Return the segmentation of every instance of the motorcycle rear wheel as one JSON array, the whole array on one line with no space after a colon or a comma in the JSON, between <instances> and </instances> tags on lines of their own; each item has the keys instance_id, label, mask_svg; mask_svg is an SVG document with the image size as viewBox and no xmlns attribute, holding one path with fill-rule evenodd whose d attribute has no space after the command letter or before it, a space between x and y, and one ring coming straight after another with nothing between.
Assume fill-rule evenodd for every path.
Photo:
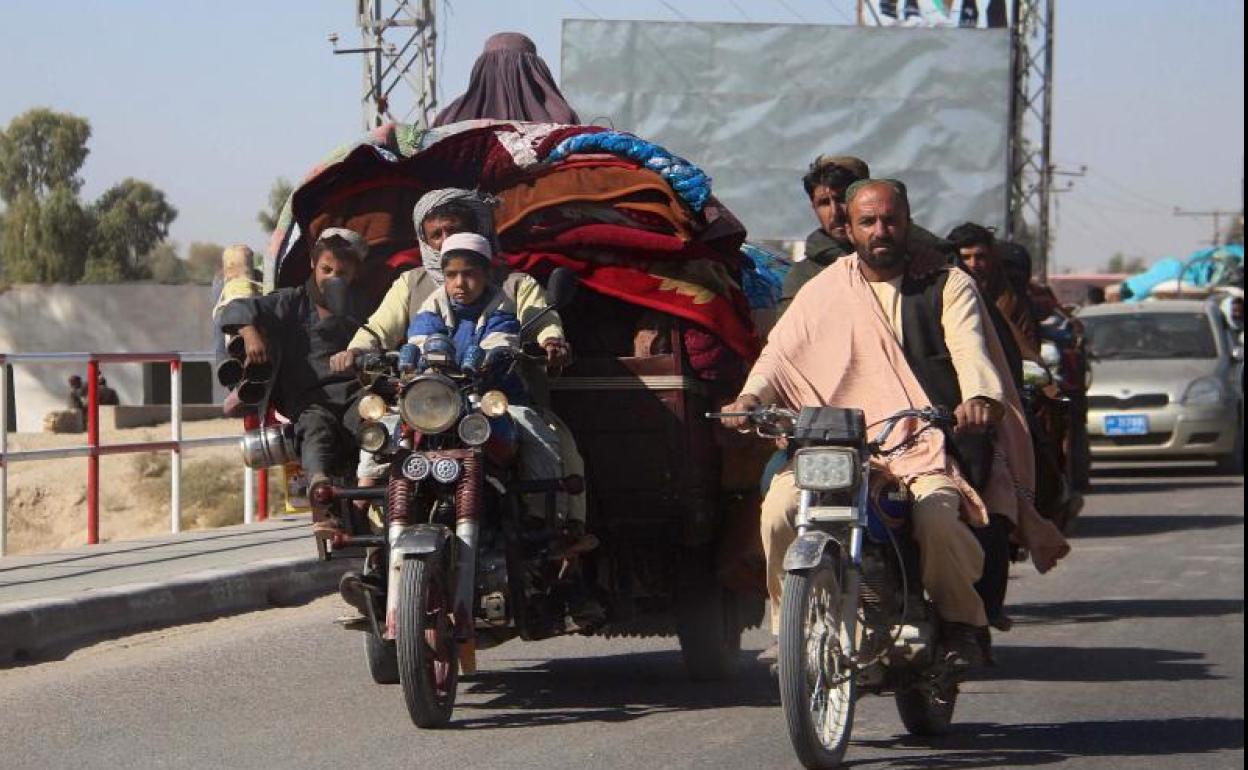
<instances>
[{"instance_id":1,"label":"motorcycle rear wheel","mask_svg":"<svg viewBox=\"0 0 1248 770\"><path fill-rule=\"evenodd\" d=\"M936 736L946 734L950 731L958 694L958 684L946 677L933 685L924 687L914 686L899 690L895 694L895 702L900 717L908 733L917 736Z\"/></svg>"},{"instance_id":2,"label":"motorcycle rear wheel","mask_svg":"<svg viewBox=\"0 0 1248 770\"><path fill-rule=\"evenodd\" d=\"M401 567L398 605L396 646L399 678L410 717L415 725L422 728L444 727L450 720L455 704L458 674L458 661L451 616L452 600L446 578L437 561L416 558L405 560Z\"/></svg>"},{"instance_id":3,"label":"motorcycle rear wheel","mask_svg":"<svg viewBox=\"0 0 1248 770\"><path fill-rule=\"evenodd\" d=\"M857 693L855 678L840 650L844 629L845 598L835 557L825 555L819 565L809 570L787 573L783 583L779 645L779 673L781 700L791 742L801 765L812 770L823 770L839 767L849 745Z\"/></svg>"}]
</instances>

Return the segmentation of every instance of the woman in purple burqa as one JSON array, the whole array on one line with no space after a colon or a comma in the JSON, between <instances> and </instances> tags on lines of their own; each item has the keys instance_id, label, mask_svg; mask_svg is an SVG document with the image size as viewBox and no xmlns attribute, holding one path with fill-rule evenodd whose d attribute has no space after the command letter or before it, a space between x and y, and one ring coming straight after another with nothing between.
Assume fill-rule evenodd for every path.
<instances>
[{"instance_id":1,"label":"woman in purple burqa","mask_svg":"<svg viewBox=\"0 0 1248 770\"><path fill-rule=\"evenodd\" d=\"M496 34L487 39L483 52L474 63L467 91L439 114L434 122L435 126L473 119L518 120L567 124L579 124L579 117L563 97L547 66L537 53L535 44L526 36L520 33L506 32Z\"/></svg>"}]
</instances>

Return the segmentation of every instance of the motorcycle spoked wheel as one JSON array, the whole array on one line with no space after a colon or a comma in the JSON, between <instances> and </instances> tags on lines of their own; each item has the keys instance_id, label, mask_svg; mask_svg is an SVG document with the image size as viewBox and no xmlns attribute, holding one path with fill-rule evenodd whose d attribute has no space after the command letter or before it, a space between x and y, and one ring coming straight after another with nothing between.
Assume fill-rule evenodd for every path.
<instances>
[{"instance_id":1,"label":"motorcycle spoked wheel","mask_svg":"<svg viewBox=\"0 0 1248 770\"><path fill-rule=\"evenodd\" d=\"M946 673L934 679L925 679L914 685L898 690L895 694L895 703L900 717L908 733L917 736L936 736L945 734L950 731L958 694L958 683Z\"/></svg>"},{"instance_id":2,"label":"motorcycle spoked wheel","mask_svg":"<svg viewBox=\"0 0 1248 770\"><path fill-rule=\"evenodd\" d=\"M790 739L799 760L804 767L817 770L840 767L851 736L856 695L856 681L841 650L845 601L838 564L833 556L825 555L819 565L809 570L786 574L783 585L779 645L779 673L781 700Z\"/></svg>"},{"instance_id":3,"label":"motorcycle spoked wheel","mask_svg":"<svg viewBox=\"0 0 1248 770\"><path fill-rule=\"evenodd\" d=\"M422 728L444 727L449 721L455 704L458 674L458 661L451 614L452 603L450 590L437 562L418 558L405 560L401 566L396 641L399 677L408 711L413 723Z\"/></svg>"}]
</instances>

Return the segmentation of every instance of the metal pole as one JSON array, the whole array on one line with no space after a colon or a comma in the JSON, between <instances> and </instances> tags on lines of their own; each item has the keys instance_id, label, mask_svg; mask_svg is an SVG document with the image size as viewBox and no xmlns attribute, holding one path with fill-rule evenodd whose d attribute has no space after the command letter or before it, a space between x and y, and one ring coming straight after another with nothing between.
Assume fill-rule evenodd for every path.
<instances>
[{"instance_id":1,"label":"metal pole","mask_svg":"<svg viewBox=\"0 0 1248 770\"><path fill-rule=\"evenodd\" d=\"M99 410L98 395L99 363L94 357L88 361L87 445L89 450L87 472L87 545L95 545L99 543Z\"/></svg>"},{"instance_id":2,"label":"metal pole","mask_svg":"<svg viewBox=\"0 0 1248 770\"><path fill-rule=\"evenodd\" d=\"M1053 167L1051 156L1052 112L1052 87L1054 52L1054 22L1055 0L1045 0L1044 61L1044 86L1042 140L1042 156L1040 230L1039 239L1042 251L1040 263L1041 280L1047 282L1049 270L1051 241L1050 228L1050 196Z\"/></svg>"},{"instance_id":3,"label":"metal pole","mask_svg":"<svg viewBox=\"0 0 1248 770\"><path fill-rule=\"evenodd\" d=\"M7 450L7 437L9 420L8 401L8 375L9 367L7 363L0 363L0 557L6 555L7 551L7 461L5 457Z\"/></svg>"},{"instance_id":4,"label":"metal pole","mask_svg":"<svg viewBox=\"0 0 1248 770\"><path fill-rule=\"evenodd\" d=\"M253 469L244 466L244 524L252 524L255 520L255 477Z\"/></svg>"},{"instance_id":5,"label":"metal pole","mask_svg":"<svg viewBox=\"0 0 1248 770\"><path fill-rule=\"evenodd\" d=\"M257 481L257 504L256 521L265 521L268 517L268 468L264 469L258 469L256 473Z\"/></svg>"},{"instance_id":6,"label":"metal pole","mask_svg":"<svg viewBox=\"0 0 1248 770\"><path fill-rule=\"evenodd\" d=\"M181 360L175 357L170 363L171 436L171 440L175 442L175 446L171 451L170 461L171 485L170 510L171 532L175 534L180 532L181 482L182 399Z\"/></svg>"}]
</instances>

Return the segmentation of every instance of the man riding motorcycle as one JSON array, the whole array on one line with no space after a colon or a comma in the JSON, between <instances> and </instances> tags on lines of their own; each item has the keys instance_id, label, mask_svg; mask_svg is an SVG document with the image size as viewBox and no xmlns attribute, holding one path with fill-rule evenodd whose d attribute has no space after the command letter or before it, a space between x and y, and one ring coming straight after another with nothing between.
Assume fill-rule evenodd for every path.
<instances>
[{"instance_id":1,"label":"man riding motorcycle","mask_svg":"<svg viewBox=\"0 0 1248 770\"><path fill-rule=\"evenodd\" d=\"M902 452L882 459L883 469L906 485L914 498L914 535L919 545L923 583L942 619L943 656L949 665L963 670L982 662L988 650L988 618L975 586L983 567L983 550L966 524L985 526L989 510L1019 521L1022 539L1028 541L1038 568L1046 571L1069 549L1059 534L1030 508L1031 456L1017 396L1004 385L1002 348L989 327L971 277L941 262L914 260L909 250L910 212L904 185L888 180L863 180L850 185L846 196L849 209L848 233L856 253L838 260L806 285L777 325L736 402L723 411L743 411L774 403L861 408L870 424L902 409L931 404L952 410L958 419L957 437L929 430ZM790 468L773 479L763 505L762 530L772 610L772 631L777 632L784 554L794 537L798 494ZM745 423L742 418L725 418L726 427L741 429ZM998 432L995 447L985 439L992 427Z\"/></svg>"}]
</instances>

